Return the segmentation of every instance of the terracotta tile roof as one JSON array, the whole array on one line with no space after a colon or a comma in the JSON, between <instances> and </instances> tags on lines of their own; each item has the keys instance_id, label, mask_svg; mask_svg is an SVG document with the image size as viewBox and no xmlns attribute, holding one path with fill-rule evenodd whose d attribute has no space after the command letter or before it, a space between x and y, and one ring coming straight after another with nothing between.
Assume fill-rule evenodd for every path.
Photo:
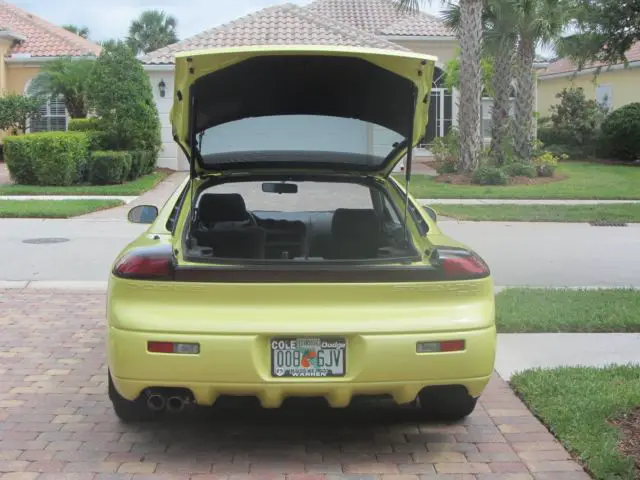
<instances>
[{"instance_id":1,"label":"terracotta tile roof","mask_svg":"<svg viewBox=\"0 0 640 480\"><path fill-rule=\"evenodd\" d=\"M577 70L577 66L567 58L561 58L550 64L544 71L540 73L539 77L543 78L547 76L568 73L572 73ZM636 42L626 53L627 60L630 62L636 62L640 61L640 42ZM596 62L585 65L584 69L603 67L602 71L605 71L607 64L600 62Z\"/></svg>"},{"instance_id":2,"label":"terracotta tile roof","mask_svg":"<svg viewBox=\"0 0 640 480\"><path fill-rule=\"evenodd\" d=\"M400 11L395 3L391 0L316 0L306 7L309 10L334 19L342 23L377 35L412 36L455 36L454 32L443 24L442 20L423 12L416 14Z\"/></svg>"},{"instance_id":3,"label":"terracotta tile roof","mask_svg":"<svg viewBox=\"0 0 640 480\"><path fill-rule=\"evenodd\" d=\"M34 57L46 57L92 55L99 55L101 48L96 44L63 29L2 0L0 0L0 23L3 29L24 37L24 41L16 43L7 55L20 54L28 54Z\"/></svg>"},{"instance_id":4,"label":"terracotta tile roof","mask_svg":"<svg viewBox=\"0 0 640 480\"><path fill-rule=\"evenodd\" d=\"M146 55L141 58L142 62L148 64L174 64L174 55L178 52L210 48L264 45L333 45L388 49L405 51L409 50L375 35L336 22L323 16L292 4L287 4L266 8L253 14L248 15Z\"/></svg>"}]
</instances>

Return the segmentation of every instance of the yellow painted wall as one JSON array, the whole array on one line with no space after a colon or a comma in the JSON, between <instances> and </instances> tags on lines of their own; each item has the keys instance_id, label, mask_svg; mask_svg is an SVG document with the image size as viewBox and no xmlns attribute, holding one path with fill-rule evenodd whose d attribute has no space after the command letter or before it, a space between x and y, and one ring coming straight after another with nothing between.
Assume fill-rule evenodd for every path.
<instances>
[{"instance_id":1,"label":"yellow painted wall","mask_svg":"<svg viewBox=\"0 0 640 480\"><path fill-rule=\"evenodd\" d=\"M432 55L438 56L438 64L445 66L444 65L456 56L458 44L458 41L420 41L398 40L393 40L394 43L417 52Z\"/></svg>"},{"instance_id":2,"label":"yellow painted wall","mask_svg":"<svg viewBox=\"0 0 640 480\"><path fill-rule=\"evenodd\" d=\"M16 65L9 65L7 68L7 90L16 93L23 94L25 90L25 87L30 80L37 76L40 71L39 67Z\"/></svg>"},{"instance_id":3,"label":"yellow painted wall","mask_svg":"<svg viewBox=\"0 0 640 480\"><path fill-rule=\"evenodd\" d=\"M541 116L550 116L550 107L557 104L558 100L555 96L565 88L576 87L582 87L588 99L596 100L596 86L601 85L609 85L612 89L612 95L613 109L635 102L640 102L640 67L631 69L602 72L596 79L591 72L575 77L566 77L546 79L542 78L538 79L538 110Z\"/></svg>"}]
</instances>

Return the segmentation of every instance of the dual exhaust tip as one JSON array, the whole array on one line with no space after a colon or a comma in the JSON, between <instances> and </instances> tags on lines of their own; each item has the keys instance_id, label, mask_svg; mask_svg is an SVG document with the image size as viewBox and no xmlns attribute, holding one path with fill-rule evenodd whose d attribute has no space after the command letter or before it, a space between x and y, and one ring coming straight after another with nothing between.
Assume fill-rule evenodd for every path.
<instances>
[{"instance_id":1,"label":"dual exhaust tip","mask_svg":"<svg viewBox=\"0 0 640 480\"><path fill-rule=\"evenodd\" d=\"M150 410L159 412L165 409L170 412L175 413L182 411L185 405L185 398L178 396L171 396L167 398L161 394L155 393L151 393L147 398L147 405Z\"/></svg>"}]
</instances>

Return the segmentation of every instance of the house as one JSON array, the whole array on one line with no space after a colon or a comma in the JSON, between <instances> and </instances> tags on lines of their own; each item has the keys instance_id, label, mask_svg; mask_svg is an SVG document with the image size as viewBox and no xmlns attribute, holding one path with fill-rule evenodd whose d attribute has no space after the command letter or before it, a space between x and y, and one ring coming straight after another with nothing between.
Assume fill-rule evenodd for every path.
<instances>
[{"instance_id":1,"label":"house","mask_svg":"<svg viewBox=\"0 0 640 480\"><path fill-rule=\"evenodd\" d=\"M609 67L601 63L592 63L587 65L579 72L576 65L566 58L562 58L553 62L538 75L538 105L540 116L550 116L550 107L560 102L555 96L565 88L580 87L584 90L586 97L606 105L611 111L630 103L640 102L640 42L636 42L626 53L628 64L620 63Z\"/></svg>"},{"instance_id":2,"label":"house","mask_svg":"<svg viewBox=\"0 0 640 480\"><path fill-rule=\"evenodd\" d=\"M425 135L425 142L445 134L456 122L456 92L445 90L443 83L443 70L446 63L456 55L457 40L454 34L437 18L425 13L415 15L399 11L392 0L317 0L304 7L288 4L269 7L143 56L142 61L151 81L161 120L163 148L158 161L158 166L181 170L188 169L186 159L173 140L169 117L172 104L174 56L177 52L207 48L273 44L340 45L400 50L411 50L436 55L438 59L431 100L430 122ZM332 144L340 141L346 148L375 153L390 141L382 131L353 125L346 131L334 132L322 130Z\"/></svg>"},{"instance_id":3,"label":"house","mask_svg":"<svg viewBox=\"0 0 640 480\"><path fill-rule=\"evenodd\" d=\"M31 82L39 73L41 68L45 63L61 57L97 56L100 52L100 46L4 1L0 0L0 93L8 92L22 94L28 93ZM30 131L66 130L68 119L64 103L55 99L43 106L43 114L36 124L30 125Z\"/></svg>"}]
</instances>

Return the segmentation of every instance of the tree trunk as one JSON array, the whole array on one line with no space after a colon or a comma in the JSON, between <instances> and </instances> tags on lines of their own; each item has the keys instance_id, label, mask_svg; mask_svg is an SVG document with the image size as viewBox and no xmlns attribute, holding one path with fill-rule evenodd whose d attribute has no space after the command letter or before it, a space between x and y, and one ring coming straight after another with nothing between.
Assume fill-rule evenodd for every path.
<instances>
[{"instance_id":1,"label":"tree trunk","mask_svg":"<svg viewBox=\"0 0 640 480\"><path fill-rule=\"evenodd\" d=\"M460 90L459 111L460 155L458 167L459 171L468 172L473 171L477 166L480 152L482 147L481 124L481 100L482 86L481 63L483 28L482 20L483 6L483 0L461 0L460 5L461 13L460 24Z\"/></svg>"},{"instance_id":2,"label":"tree trunk","mask_svg":"<svg viewBox=\"0 0 640 480\"><path fill-rule=\"evenodd\" d=\"M497 166L501 166L505 164L507 155L508 143L510 142L512 130L511 125L510 110L511 102L510 95L513 76L513 63L515 54L516 42L512 37L505 35L500 42L494 58L494 73L491 81L494 92L494 102L492 108L492 123L490 157Z\"/></svg>"},{"instance_id":3,"label":"tree trunk","mask_svg":"<svg viewBox=\"0 0 640 480\"><path fill-rule=\"evenodd\" d=\"M535 58L535 42L526 38L521 40L518 46L517 81L517 87L515 121L516 128L515 143L516 154L521 161L527 162L531 160L532 152L533 130L533 117L535 105L535 82L533 69L533 65Z\"/></svg>"}]
</instances>

